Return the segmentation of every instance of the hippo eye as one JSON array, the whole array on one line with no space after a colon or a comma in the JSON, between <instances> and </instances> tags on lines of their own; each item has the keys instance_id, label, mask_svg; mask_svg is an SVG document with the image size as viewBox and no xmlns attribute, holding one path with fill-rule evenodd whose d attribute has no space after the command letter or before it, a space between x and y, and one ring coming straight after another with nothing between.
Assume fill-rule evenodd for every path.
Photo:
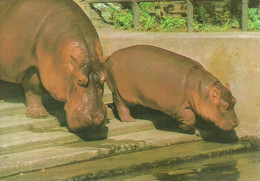
<instances>
[{"instance_id":1,"label":"hippo eye","mask_svg":"<svg viewBox=\"0 0 260 181\"><path fill-rule=\"evenodd\" d=\"M77 81L77 84L80 86L85 87L87 85L88 81L87 79L80 79L80 77Z\"/></svg>"},{"instance_id":2,"label":"hippo eye","mask_svg":"<svg viewBox=\"0 0 260 181\"><path fill-rule=\"evenodd\" d=\"M223 110L227 110L229 106L229 104L225 102L223 103L222 103L221 107Z\"/></svg>"},{"instance_id":3,"label":"hippo eye","mask_svg":"<svg viewBox=\"0 0 260 181\"><path fill-rule=\"evenodd\" d=\"M77 84L80 86L84 87L87 86L88 82L88 78L83 74L78 72L79 73L76 73L77 80Z\"/></svg>"}]
</instances>

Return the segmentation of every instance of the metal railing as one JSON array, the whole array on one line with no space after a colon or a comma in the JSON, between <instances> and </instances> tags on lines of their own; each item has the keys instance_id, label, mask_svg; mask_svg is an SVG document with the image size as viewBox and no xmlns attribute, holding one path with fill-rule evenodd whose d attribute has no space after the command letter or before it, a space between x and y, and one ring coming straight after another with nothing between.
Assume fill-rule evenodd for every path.
<instances>
[{"instance_id":1,"label":"metal railing","mask_svg":"<svg viewBox=\"0 0 260 181\"><path fill-rule=\"evenodd\" d=\"M91 19L91 3L117 3L128 2L133 3L133 11L134 29L137 31L140 27L140 20L139 22L140 16L140 10L139 3L142 2L169 2L178 1L176 0L78 0L80 1L84 1L85 3L85 8L86 12ZM241 20L242 18L241 27L242 31L247 31L248 17L248 6L249 0L241 0L242 8L242 15ZM192 32L193 30L193 25L192 27L193 21L193 7L192 0L183 0L186 1L187 7L187 12L186 10L187 16L187 28L188 32ZM177 0L179 1L181 0Z\"/></svg>"}]
</instances>

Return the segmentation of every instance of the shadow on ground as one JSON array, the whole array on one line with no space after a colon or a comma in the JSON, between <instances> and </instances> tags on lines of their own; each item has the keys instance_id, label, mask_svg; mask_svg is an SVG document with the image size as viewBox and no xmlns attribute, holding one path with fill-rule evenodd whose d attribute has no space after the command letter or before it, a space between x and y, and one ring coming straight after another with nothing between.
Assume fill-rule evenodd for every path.
<instances>
[{"instance_id":1,"label":"shadow on ground","mask_svg":"<svg viewBox=\"0 0 260 181\"><path fill-rule=\"evenodd\" d=\"M2 81L0 81L0 100L3 100L4 102L13 103L22 103L26 105L26 101L24 92L22 86L19 84L15 84ZM42 87L42 96L43 104L46 109L50 114L51 115L57 117L58 120L61 126L67 126L66 115L64 109L64 103L54 100L46 90Z\"/></svg>"},{"instance_id":2,"label":"shadow on ground","mask_svg":"<svg viewBox=\"0 0 260 181\"><path fill-rule=\"evenodd\" d=\"M0 100L3 100L4 102L15 103L24 103L25 105L25 97L23 89L21 85L14 84L12 83L8 83L0 80Z\"/></svg>"},{"instance_id":3,"label":"shadow on ground","mask_svg":"<svg viewBox=\"0 0 260 181\"><path fill-rule=\"evenodd\" d=\"M194 132L190 133L191 132L183 132L179 127L179 122L175 119L159 111L144 107L139 105L135 106L131 105L130 108L131 115L136 119L142 119L152 121L155 127L160 130L176 132L186 134L194 134ZM201 117L197 116L196 119L196 128L199 132L202 139L206 141L216 142L223 143L230 143L238 141L238 138L236 133L235 130L228 131L224 131L215 126L214 124L204 121ZM115 109L113 104L108 104L107 106L112 109L114 114L117 119L119 119L119 117L116 109Z\"/></svg>"},{"instance_id":4,"label":"shadow on ground","mask_svg":"<svg viewBox=\"0 0 260 181\"><path fill-rule=\"evenodd\" d=\"M26 101L24 92L22 86L18 84L8 83L9 82L0 81L0 100L10 103L21 103L26 105ZM45 107L49 114L57 118L58 122L59 122L60 126L65 127L69 126L67 125L66 114L64 108L64 103L56 100L52 98L50 94L42 87L42 99L44 107ZM73 133L77 135L82 139L85 140L93 140L106 139L107 137L108 129L109 128L105 127L101 129L91 129L85 130L80 133Z\"/></svg>"},{"instance_id":5,"label":"shadow on ground","mask_svg":"<svg viewBox=\"0 0 260 181\"><path fill-rule=\"evenodd\" d=\"M185 133L179 128L179 124L176 120L169 116L159 111L144 107L140 106L131 106L130 110L132 115L136 119L142 119L152 121L155 127L160 130L177 132L187 134L194 134L192 133ZM226 143L234 142L238 140L235 130L229 131L225 131L221 130L212 124L203 120L199 116L196 119L196 128L198 129L203 140L215 142ZM25 97L23 89L21 85L14 84L0 81L0 100L11 103L21 103L25 104ZM66 115L64 109L64 103L54 100L47 91L42 88L42 96L43 104L48 112L53 116L57 118L61 126L67 126ZM81 133L76 133L81 139L86 140L98 140L107 138L108 130L107 126L102 128L89 129L81 131ZM115 116L118 120L118 115L116 110L114 108L113 104L108 104L107 106L112 109Z\"/></svg>"}]
</instances>

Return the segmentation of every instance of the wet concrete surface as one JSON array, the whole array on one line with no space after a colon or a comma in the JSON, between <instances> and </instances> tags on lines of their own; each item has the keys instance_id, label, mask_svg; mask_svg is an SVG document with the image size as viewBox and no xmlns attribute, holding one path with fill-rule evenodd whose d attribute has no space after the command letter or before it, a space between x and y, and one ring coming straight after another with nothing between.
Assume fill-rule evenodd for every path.
<instances>
[{"instance_id":1,"label":"wet concrete surface","mask_svg":"<svg viewBox=\"0 0 260 181\"><path fill-rule=\"evenodd\" d=\"M260 156L259 152L248 152L246 153L229 154L227 155L217 156L209 158L197 160L193 160L185 163L179 164L175 164L156 168L152 169L148 169L142 170L128 174L115 177L99 179L101 181L117 180L134 181L145 181L156 180L161 181L165 180L170 181L205 181L203 180L212 181L220 180L223 181L249 181L256 181L260 180Z\"/></svg>"},{"instance_id":2,"label":"wet concrete surface","mask_svg":"<svg viewBox=\"0 0 260 181\"><path fill-rule=\"evenodd\" d=\"M113 178L108 178L115 175L122 175L152 168L168 165L173 165L177 164L191 162L189 161L205 158L211 158L218 155L230 154L243 151L248 150L251 144L245 143L222 144L216 143L195 142L170 146L137 152L135 152L96 159L91 160L87 162L78 163L47 169L47 167L43 173L42 170L34 172L23 172L23 176L18 174L14 176L3 178L5 180L30 180L33 178L37 180L86 180L107 178L109 180L113 180Z\"/></svg>"}]
</instances>

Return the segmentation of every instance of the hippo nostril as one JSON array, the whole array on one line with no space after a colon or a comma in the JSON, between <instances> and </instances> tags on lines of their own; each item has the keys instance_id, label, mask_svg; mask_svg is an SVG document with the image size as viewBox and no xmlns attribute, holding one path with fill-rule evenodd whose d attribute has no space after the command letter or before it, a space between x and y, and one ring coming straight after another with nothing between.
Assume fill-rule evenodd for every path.
<instances>
[{"instance_id":1,"label":"hippo nostril","mask_svg":"<svg viewBox=\"0 0 260 181\"><path fill-rule=\"evenodd\" d=\"M104 115L103 114L99 114L97 118L97 119L101 121L104 120Z\"/></svg>"},{"instance_id":2,"label":"hippo nostril","mask_svg":"<svg viewBox=\"0 0 260 181\"><path fill-rule=\"evenodd\" d=\"M94 122L98 125L102 123L105 117L104 114L97 114L94 120L96 121Z\"/></svg>"}]
</instances>

